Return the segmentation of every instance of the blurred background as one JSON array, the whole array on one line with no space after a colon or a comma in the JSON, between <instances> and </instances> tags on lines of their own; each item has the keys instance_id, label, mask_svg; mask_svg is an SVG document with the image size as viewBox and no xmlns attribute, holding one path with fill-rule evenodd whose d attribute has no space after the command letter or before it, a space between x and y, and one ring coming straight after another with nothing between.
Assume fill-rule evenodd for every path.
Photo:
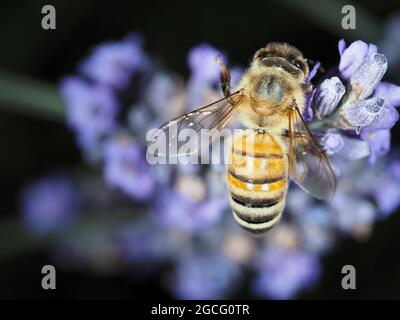
<instances>
[{"instance_id":1,"label":"blurred background","mask_svg":"<svg viewBox=\"0 0 400 320\"><path fill-rule=\"evenodd\" d=\"M334 209L312 201L295 189L287 220L269 239L251 239L234 224L224 196L224 184L213 180L223 175L223 168L149 168L143 160L145 131L184 111L185 101L190 108L211 95L216 86L213 80L196 78L196 53L215 48L223 53L238 72L247 65L254 51L270 41L285 41L298 47L311 59L320 61L326 70L339 63L338 42L342 37L348 44L359 39L383 47L390 64L384 80L400 84L399 1L351 1L357 11L357 30L341 29L341 8L346 3L336 0L312 1L264 1L235 4L230 1L202 1L178 4L162 1L4 1L0 4L0 143L1 147L0 170L2 195L0 205L0 298L187 298L282 298L315 299L400 298L400 258L396 255L400 248L400 216L395 204L383 218L375 208L377 199L340 207L347 212L367 212L367 222L336 222L337 214L329 215ZM41 289L41 267L50 263L57 268L57 290ZM353 264L357 271L357 291L341 289L342 265ZM46 3L56 7L56 30L43 30L41 9ZM101 69L120 52L122 64L111 70ZM392 155L398 147L399 129L395 127L392 131ZM78 108L97 103L100 107L82 114ZM316 217L301 218L296 212L315 212ZM308 227L321 217L324 222L309 232ZM398 188L393 191L395 199L400 198ZM82 124L94 130L82 132ZM390 170L384 164L378 171ZM169 110L160 110L165 102Z\"/></svg>"}]
</instances>

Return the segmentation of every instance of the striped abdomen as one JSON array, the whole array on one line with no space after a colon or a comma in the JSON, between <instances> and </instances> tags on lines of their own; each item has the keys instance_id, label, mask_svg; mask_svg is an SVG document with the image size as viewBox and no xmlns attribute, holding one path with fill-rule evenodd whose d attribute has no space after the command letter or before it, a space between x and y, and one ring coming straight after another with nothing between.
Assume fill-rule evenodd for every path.
<instances>
[{"instance_id":1,"label":"striped abdomen","mask_svg":"<svg viewBox=\"0 0 400 320\"><path fill-rule=\"evenodd\" d=\"M234 137L227 176L228 187L230 191L230 200L234 217L239 224L245 229L254 234L264 233L279 221L285 204L285 200L288 183L287 175L288 167L286 157L282 148L271 134L248 130L246 133Z\"/></svg>"}]
</instances>

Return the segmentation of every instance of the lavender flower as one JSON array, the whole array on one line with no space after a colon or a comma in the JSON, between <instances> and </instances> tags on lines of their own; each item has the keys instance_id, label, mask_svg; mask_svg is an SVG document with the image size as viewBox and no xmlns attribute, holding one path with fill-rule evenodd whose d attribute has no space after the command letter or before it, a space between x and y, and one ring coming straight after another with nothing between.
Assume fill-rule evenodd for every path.
<instances>
[{"instance_id":1,"label":"lavender flower","mask_svg":"<svg viewBox=\"0 0 400 320\"><path fill-rule=\"evenodd\" d=\"M315 113L313 109L313 103L315 95L317 89L313 89L310 93L306 95L305 104L302 115L305 121L308 122L312 121L314 118L314 113Z\"/></svg>"},{"instance_id":2,"label":"lavender flower","mask_svg":"<svg viewBox=\"0 0 400 320\"><path fill-rule=\"evenodd\" d=\"M96 47L93 51L88 59L82 63L79 69L82 74L87 76L92 80L111 87L119 89L124 88L128 85L130 79L135 72L141 71L148 67L150 62L148 57L144 52L142 46L143 42L141 36L134 34L119 42L108 42Z\"/></svg>"},{"instance_id":3,"label":"lavender flower","mask_svg":"<svg viewBox=\"0 0 400 320\"><path fill-rule=\"evenodd\" d=\"M360 40L353 42L350 46L346 48L346 44L343 39L339 41L340 62L338 68L342 77L346 80L350 78L353 73L361 66L364 60L368 54L372 54L377 52L377 47L372 44L368 44Z\"/></svg>"},{"instance_id":4,"label":"lavender flower","mask_svg":"<svg viewBox=\"0 0 400 320\"><path fill-rule=\"evenodd\" d=\"M166 228L175 228L189 232L196 233L216 223L222 216L223 211L228 208L228 203L226 197L208 197L206 193L206 188L205 181L195 176L187 174L179 178L174 190L166 190L158 194L155 211L157 213L154 218Z\"/></svg>"},{"instance_id":5,"label":"lavender flower","mask_svg":"<svg viewBox=\"0 0 400 320\"><path fill-rule=\"evenodd\" d=\"M367 142L354 137L342 134L341 137L344 143L340 150L336 150L336 154L342 158L350 160L356 160L368 157L371 153L369 144ZM329 146L322 145L325 150L329 150Z\"/></svg>"},{"instance_id":6,"label":"lavender flower","mask_svg":"<svg viewBox=\"0 0 400 320\"><path fill-rule=\"evenodd\" d=\"M294 184L292 182L290 189L290 190L287 195L286 207L293 215L297 215L301 216L305 214L310 210L313 204L313 200L311 196L299 188Z\"/></svg>"},{"instance_id":7,"label":"lavender flower","mask_svg":"<svg viewBox=\"0 0 400 320\"><path fill-rule=\"evenodd\" d=\"M332 155L338 152L344 147L345 143L343 137L338 130L331 128L324 132L316 133L316 136L327 155Z\"/></svg>"},{"instance_id":8,"label":"lavender flower","mask_svg":"<svg viewBox=\"0 0 400 320\"><path fill-rule=\"evenodd\" d=\"M214 48L207 44L201 44L189 51L188 59L188 63L191 70L191 76L193 80L208 83L213 83L219 81L220 72L218 63L215 61L216 57L222 54ZM227 58L221 57L225 60Z\"/></svg>"},{"instance_id":9,"label":"lavender flower","mask_svg":"<svg viewBox=\"0 0 400 320\"><path fill-rule=\"evenodd\" d=\"M242 230L238 230L238 226L233 223L229 225L228 233L225 225L223 230L217 230L223 232L225 230L226 236L221 237L223 241L221 247L221 252L227 259L240 265L250 265L253 261L258 252L257 248L256 243L254 239L243 233Z\"/></svg>"},{"instance_id":10,"label":"lavender flower","mask_svg":"<svg viewBox=\"0 0 400 320\"><path fill-rule=\"evenodd\" d=\"M370 183L372 187L367 193L372 196L376 202L378 207L380 217L384 218L391 214L399 207L400 203L400 161L391 159L384 164L387 168L385 172L381 172L377 175L375 175L373 181L371 179Z\"/></svg>"},{"instance_id":11,"label":"lavender flower","mask_svg":"<svg viewBox=\"0 0 400 320\"><path fill-rule=\"evenodd\" d=\"M381 129L391 129L396 124L399 119L399 115L398 111L394 108L390 106L385 102L382 108L372 123L365 128L365 129L369 130L376 129L374 130Z\"/></svg>"},{"instance_id":12,"label":"lavender flower","mask_svg":"<svg viewBox=\"0 0 400 320\"><path fill-rule=\"evenodd\" d=\"M331 203L317 202L294 185L289 189L283 221L267 234L265 241L258 241L243 232L231 218L226 187L224 182L225 168L214 166L165 165L152 167L146 163L143 132L187 111L221 97L219 86L219 67L214 58L220 53L210 45L202 44L189 51L188 62L191 73L187 85L166 70L158 68L143 50L140 39L135 38L102 45L80 66L82 78L73 77L64 79L61 88L66 101L71 126L86 150L99 149L106 185L119 189L136 201L140 201L140 210L131 207L136 220L113 224L112 231L102 226L92 235L82 235L73 243L82 264L97 265L103 260L106 270L112 270L119 260L134 264L135 272L153 272L160 263L167 263L171 271L166 273L157 267L161 279L169 276L168 288L175 297L189 299L215 299L231 296L245 271L242 267L255 270L257 274L250 291L263 297L282 299L293 298L304 289L315 284L321 274L319 256L327 253L333 246L339 230L341 234L363 239L368 235L375 220L390 215L400 204L400 166L395 160L385 163L379 158L390 150L390 130L398 120L397 107L400 103L400 90L398 86L381 81L387 66L385 58L374 45L356 41L347 47L343 40L339 42L340 64L306 98L305 118L322 147L330 158L338 178L337 194ZM232 68L232 85L236 86L244 68ZM131 83L137 73L146 70L146 81ZM307 82L313 79L319 66L318 62L310 72ZM128 84L136 89L134 96L127 94ZM118 196L114 202L119 206L123 200ZM370 166L367 160L368 155L375 166Z\"/></svg>"},{"instance_id":13,"label":"lavender flower","mask_svg":"<svg viewBox=\"0 0 400 320\"><path fill-rule=\"evenodd\" d=\"M222 256L217 254L203 255L205 254L192 254L185 257L179 261L170 286L178 298L183 299L220 299L230 293L235 286L239 272L238 266Z\"/></svg>"},{"instance_id":14,"label":"lavender flower","mask_svg":"<svg viewBox=\"0 0 400 320\"><path fill-rule=\"evenodd\" d=\"M104 166L104 173L105 179L109 186L118 188L135 199L143 201L150 198L155 190L156 183L152 176L150 167L146 161L143 147L138 144L128 136L124 134L122 134L106 141L103 148Z\"/></svg>"},{"instance_id":15,"label":"lavender flower","mask_svg":"<svg viewBox=\"0 0 400 320\"><path fill-rule=\"evenodd\" d=\"M379 213L381 217L386 217L393 213L400 205L400 182L398 179L394 179L390 176L385 179L378 179L378 181L374 181L373 186L371 193L378 206Z\"/></svg>"},{"instance_id":16,"label":"lavender flower","mask_svg":"<svg viewBox=\"0 0 400 320\"><path fill-rule=\"evenodd\" d=\"M118 239L121 255L126 261L141 265L144 264L148 265L150 262L154 263L166 260L170 260L181 256L186 253L185 245L189 240L189 234L175 231L171 232L160 232L154 233L154 229L157 229L157 222L153 222L146 219L140 219L140 220L125 227L119 231Z\"/></svg>"},{"instance_id":17,"label":"lavender flower","mask_svg":"<svg viewBox=\"0 0 400 320\"><path fill-rule=\"evenodd\" d=\"M390 148L390 130L365 130L361 132L361 138L366 141L369 145L371 154L370 157L370 162L375 164L377 157L385 155L389 152Z\"/></svg>"},{"instance_id":18,"label":"lavender flower","mask_svg":"<svg viewBox=\"0 0 400 320\"><path fill-rule=\"evenodd\" d=\"M219 83L220 69L215 57L220 56L225 63L226 59L219 51L207 44L201 44L190 51L188 55L188 62L191 73L187 89L190 109L191 108L197 107L205 103L206 97L215 93L213 88Z\"/></svg>"},{"instance_id":19,"label":"lavender flower","mask_svg":"<svg viewBox=\"0 0 400 320\"><path fill-rule=\"evenodd\" d=\"M379 97L383 97L390 107L396 107L400 106L400 86L398 86L394 84L386 82L381 82L376 87L374 92L374 96Z\"/></svg>"},{"instance_id":20,"label":"lavender flower","mask_svg":"<svg viewBox=\"0 0 400 320\"><path fill-rule=\"evenodd\" d=\"M346 233L351 233L357 236L364 236L364 232L369 232L369 228L375 219L376 211L371 202L362 198L342 192L337 192L330 205L335 212L336 213L335 218L338 229Z\"/></svg>"},{"instance_id":21,"label":"lavender flower","mask_svg":"<svg viewBox=\"0 0 400 320\"><path fill-rule=\"evenodd\" d=\"M385 104L380 116L368 127L371 129L391 129L399 119L399 115L397 110L394 108L400 106L400 87L391 83L381 82L375 89L373 96L376 97L383 97L385 100Z\"/></svg>"},{"instance_id":22,"label":"lavender flower","mask_svg":"<svg viewBox=\"0 0 400 320\"><path fill-rule=\"evenodd\" d=\"M308 286L315 284L320 275L320 265L318 259L314 256L306 252L300 251L286 251L279 248L269 247L262 254L259 260L258 265L259 274L254 284L255 291L260 295L276 299L292 299L299 291Z\"/></svg>"},{"instance_id":23,"label":"lavender flower","mask_svg":"<svg viewBox=\"0 0 400 320\"><path fill-rule=\"evenodd\" d=\"M338 69L340 77L347 82L343 84L336 76L322 82L315 90L312 105L315 114L320 122L315 122L316 133L322 146L328 154L343 157L349 159L358 159L363 157L370 156L370 162L374 163L377 157L386 154L390 148L390 130L399 119L399 114L395 108L400 102L400 91L396 85L384 82L380 82L387 69L387 61L383 54L378 53L378 48L374 45L359 41L353 42L348 48L342 39L339 43L339 51L341 58ZM334 134L329 130L336 129ZM353 132L357 133L355 137Z\"/></svg>"},{"instance_id":24,"label":"lavender flower","mask_svg":"<svg viewBox=\"0 0 400 320\"><path fill-rule=\"evenodd\" d=\"M384 100L380 98L370 98L372 99L364 100L360 101L353 104L348 104L344 106L341 110L343 117L354 127L365 127L371 125L374 121L378 119L383 109L384 104Z\"/></svg>"},{"instance_id":25,"label":"lavender flower","mask_svg":"<svg viewBox=\"0 0 400 320\"><path fill-rule=\"evenodd\" d=\"M398 157L393 156L390 162L388 167L389 167L390 176L397 180L398 181L400 181L400 161L396 158Z\"/></svg>"},{"instance_id":26,"label":"lavender flower","mask_svg":"<svg viewBox=\"0 0 400 320\"><path fill-rule=\"evenodd\" d=\"M307 83L311 82L311 80L315 77L318 72L318 71L321 66L321 64L318 60L313 66L313 67L310 71L308 76L305 82Z\"/></svg>"},{"instance_id":27,"label":"lavender flower","mask_svg":"<svg viewBox=\"0 0 400 320\"><path fill-rule=\"evenodd\" d=\"M79 192L71 180L63 175L53 175L31 183L24 188L21 194L21 203L24 222L27 228L31 231L38 234L44 234L61 230L69 225L73 220L80 208L80 196Z\"/></svg>"},{"instance_id":28,"label":"lavender flower","mask_svg":"<svg viewBox=\"0 0 400 320\"><path fill-rule=\"evenodd\" d=\"M349 83L353 90L358 100L364 99L370 96L374 90L381 80L387 69L387 60L383 54L374 53L368 55L363 61L357 70L351 75Z\"/></svg>"},{"instance_id":29,"label":"lavender flower","mask_svg":"<svg viewBox=\"0 0 400 320\"><path fill-rule=\"evenodd\" d=\"M154 73L144 90L143 100L145 105L144 109L148 111L150 110L157 121L158 126L175 117L179 116L185 112L187 107L184 95L184 89L178 78L164 71ZM152 123L148 121L147 124ZM135 123L139 124L140 122Z\"/></svg>"},{"instance_id":30,"label":"lavender flower","mask_svg":"<svg viewBox=\"0 0 400 320\"><path fill-rule=\"evenodd\" d=\"M69 126L76 132L79 144L84 151L91 151L98 147L100 138L110 133L117 127L116 118L119 109L119 105L112 91L108 88L101 85L91 85L84 81L76 77L69 77L62 80L60 87L61 92L64 98L66 105L67 121Z\"/></svg>"},{"instance_id":31,"label":"lavender flower","mask_svg":"<svg viewBox=\"0 0 400 320\"><path fill-rule=\"evenodd\" d=\"M325 253L334 246L334 236L332 222L333 213L328 207L324 206L314 205L306 212L304 216L301 217L297 215L299 225L300 225L302 237L302 246L309 252L319 255Z\"/></svg>"},{"instance_id":32,"label":"lavender flower","mask_svg":"<svg viewBox=\"0 0 400 320\"><path fill-rule=\"evenodd\" d=\"M313 101L314 101L313 106L317 119L328 116L335 110L343 96L345 92L345 88L344 86L338 77L333 77L323 81L318 87L315 94Z\"/></svg>"}]
</instances>

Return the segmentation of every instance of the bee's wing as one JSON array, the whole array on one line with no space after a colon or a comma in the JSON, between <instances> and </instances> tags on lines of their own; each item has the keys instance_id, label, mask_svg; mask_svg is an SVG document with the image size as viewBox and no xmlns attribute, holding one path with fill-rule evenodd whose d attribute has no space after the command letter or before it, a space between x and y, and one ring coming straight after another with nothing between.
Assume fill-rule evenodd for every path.
<instances>
[{"instance_id":1,"label":"bee's wing","mask_svg":"<svg viewBox=\"0 0 400 320\"><path fill-rule=\"evenodd\" d=\"M241 90L239 90L226 97L216 101L199 109L193 111L176 118L166 123L157 130L153 136L152 143L157 143L159 138L168 140L168 146L165 153L159 151L158 155L165 156L175 156L196 154L211 143L212 137L208 139L200 139L202 129L212 130L213 129L222 130L228 122L236 109L239 105L242 97ZM185 139L190 135L194 139Z\"/></svg>"},{"instance_id":2,"label":"bee's wing","mask_svg":"<svg viewBox=\"0 0 400 320\"><path fill-rule=\"evenodd\" d=\"M289 175L292 180L304 190L316 198L322 200L329 200L334 196L336 189L336 178L333 170L327 157L320 147L318 143L308 128L298 108L297 107L289 111L289 130L288 134L289 142Z\"/></svg>"}]
</instances>

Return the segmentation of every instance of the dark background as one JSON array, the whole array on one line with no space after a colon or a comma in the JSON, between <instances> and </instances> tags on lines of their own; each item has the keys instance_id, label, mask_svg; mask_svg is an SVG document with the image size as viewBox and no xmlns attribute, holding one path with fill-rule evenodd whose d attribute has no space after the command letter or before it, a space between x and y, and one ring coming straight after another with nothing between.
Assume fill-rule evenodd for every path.
<instances>
[{"instance_id":1,"label":"dark background","mask_svg":"<svg viewBox=\"0 0 400 320\"><path fill-rule=\"evenodd\" d=\"M273 40L285 41L297 46L311 59L320 60L326 68L338 62L337 42L343 36L348 42L357 39L378 43L384 33L382 26L385 17L400 9L399 1L352 1L357 10L357 31L346 31L341 29L341 6L348 3L337 1L300 1L262 1L256 2L204 1L173 3L169 1L31 1L3 1L0 5L0 71L10 72L41 80L55 86L62 75L74 72L76 65L88 52L91 47L106 40L119 39L131 31L138 31L144 34L146 51L160 59L167 68L187 76L186 54L191 47L202 42L207 42L227 53L232 64L246 65L255 50ZM39 117L26 116L16 111L13 105L0 101L0 184L1 191L0 212L1 218L9 218L19 212L17 194L24 182L49 171L77 166L83 161L72 135L62 122L47 121ZM370 239L364 243L349 239L340 242L332 253L323 259L323 277L318 287L312 292L302 294L300 298L310 299L321 298L400 298L400 239L398 229L400 222L400 214L394 214L385 221L377 223ZM159 285L157 277L146 283L128 278L127 273L114 277L102 277L83 272L71 273L57 272L57 290L50 292L41 289L41 266L52 262L45 252L38 250L33 253L19 255L0 262L0 298L125 298L170 297ZM344 291L341 287L341 267L346 264L355 265L357 272L357 290ZM41 27L41 7L46 4L53 4L57 11L57 29L44 31ZM2 237L5 225L0 225L0 238L2 251L7 245ZM250 298L245 287L238 298ZM393 145L397 145L398 129L394 129Z\"/></svg>"}]
</instances>

